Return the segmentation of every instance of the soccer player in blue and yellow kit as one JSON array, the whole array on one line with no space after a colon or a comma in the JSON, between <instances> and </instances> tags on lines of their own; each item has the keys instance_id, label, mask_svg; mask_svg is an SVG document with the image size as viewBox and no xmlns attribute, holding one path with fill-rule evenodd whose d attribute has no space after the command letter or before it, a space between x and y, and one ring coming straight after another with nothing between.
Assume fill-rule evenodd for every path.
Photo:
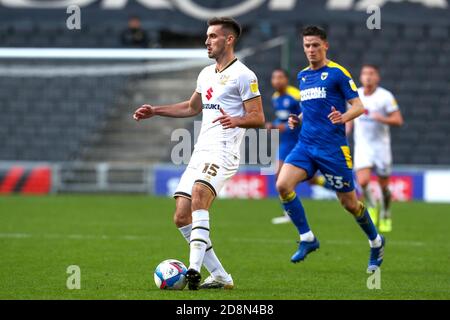
<instances>
[{"instance_id":1,"label":"soccer player in blue and yellow kit","mask_svg":"<svg viewBox=\"0 0 450 320\"><path fill-rule=\"evenodd\" d=\"M314 176L315 172L319 170L323 173L328 182L334 189L342 205L355 219L369 239L370 249L370 256L367 270L372 273L382 264L385 242L384 237L379 234L369 215L363 203L359 201L355 191L352 168L352 160L345 134L345 123L361 115L364 111L363 105L358 95L357 88L348 71L338 64L327 59L327 51L329 46L326 33L322 28L315 26L308 26L303 31L303 48L310 65L301 71L298 75L302 112L300 116L292 115L289 119L289 127L295 127L302 120L302 126L299 141L295 147L287 157L278 177L276 186L285 210L300 233L300 245L290 260L295 263L302 261L311 252L319 248L319 242L308 225L304 209L294 190L297 184ZM347 102L351 105L347 110L346 106Z\"/></svg>"},{"instance_id":2,"label":"soccer player in blue and yellow kit","mask_svg":"<svg viewBox=\"0 0 450 320\"><path fill-rule=\"evenodd\" d=\"M279 68L272 71L271 84L275 91L272 97L272 106L276 117L274 121L266 123L266 129L278 129L280 134L279 139L279 143L277 165L277 176L279 172L285 160L285 159L298 142L300 127L289 128L288 123L289 116L292 114L301 114L300 101L300 90L290 85L289 84L289 76L286 70ZM308 181L311 185L318 185L326 188L330 188L324 177L320 175L317 175ZM289 223L291 220L285 211L285 214L272 219L272 223L275 224Z\"/></svg>"}]
</instances>

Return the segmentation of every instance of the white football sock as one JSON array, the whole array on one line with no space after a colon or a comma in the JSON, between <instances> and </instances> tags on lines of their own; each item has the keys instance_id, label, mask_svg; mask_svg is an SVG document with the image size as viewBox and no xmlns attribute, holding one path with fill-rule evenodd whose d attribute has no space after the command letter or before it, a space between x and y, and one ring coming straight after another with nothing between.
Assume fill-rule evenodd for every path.
<instances>
[{"instance_id":1,"label":"white football sock","mask_svg":"<svg viewBox=\"0 0 450 320\"><path fill-rule=\"evenodd\" d=\"M206 210L196 210L192 212L192 228L190 240L190 264L189 269L193 269L197 271L201 271L201 266L203 263L205 252L208 246L209 240L209 212Z\"/></svg>"},{"instance_id":2,"label":"white football sock","mask_svg":"<svg viewBox=\"0 0 450 320\"><path fill-rule=\"evenodd\" d=\"M212 246L211 240L209 239L207 248L204 257L203 264L210 274L214 276L214 277L218 277L227 278L228 274L222 265L220 261L216 255ZM192 223L183 227L180 227L179 230L188 243L190 242L191 233L192 227Z\"/></svg>"},{"instance_id":3,"label":"white football sock","mask_svg":"<svg viewBox=\"0 0 450 320\"><path fill-rule=\"evenodd\" d=\"M375 208L376 206L377 205L375 200L369 187L370 186L367 186L362 188L364 196L364 198L368 206L368 207Z\"/></svg>"},{"instance_id":4,"label":"white football sock","mask_svg":"<svg viewBox=\"0 0 450 320\"><path fill-rule=\"evenodd\" d=\"M374 240L369 240L369 244L371 248L377 248L381 246L382 244L382 240L380 235L378 233L377 236Z\"/></svg>"},{"instance_id":5,"label":"white football sock","mask_svg":"<svg viewBox=\"0 0 450 320\"><path fill-rule=\"evenodd\" d=\"M303 242L310 242L314 241L315 238L314 235L311 230L303 234L300 234L300 241Z\"/></svg>"},{"instance_id":6,"label":"white football sock","mask_svg":"<svg viewBox=\"0 0 450 320\"><path fill-rule=\"evenodd\" d=\"M187 240L188 244L190 241L191 232L192 228L192 224L190 224L179 228L178 229L186 240Z\"/></svg>"}]
</instances>

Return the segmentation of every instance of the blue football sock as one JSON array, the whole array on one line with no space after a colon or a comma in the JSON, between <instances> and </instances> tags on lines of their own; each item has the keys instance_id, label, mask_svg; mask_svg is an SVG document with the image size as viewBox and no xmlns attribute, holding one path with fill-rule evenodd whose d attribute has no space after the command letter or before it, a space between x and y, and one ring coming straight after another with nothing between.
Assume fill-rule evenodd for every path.
<instances>
[{"instance_id":1,"label":"blue football sock","mask_svg":"<svg viewBox=\"0 0 450 320\"><path fill-rule=\"evenodd\" d=\"M310 229L306 218L304 209L299 199L294 191L293 191L284 199L280 197L283 207L290 217L295 226L297 227L299 234L304 234L310 231Z\"/></svg>"},{"instance_id":2,"label":"blue football sock","mask_svg":"<svg viewBox=\"0 0 450 320\"><path fill-rule=\"evenodd\" d=\"M372 221L368 212L365 206L361 203L361 211L359 215L359 216L354 217L361 228L366 234L368 236L369 240L373 240L377 237L378 233L375 226Z\"/></svg>"}]
</instances>

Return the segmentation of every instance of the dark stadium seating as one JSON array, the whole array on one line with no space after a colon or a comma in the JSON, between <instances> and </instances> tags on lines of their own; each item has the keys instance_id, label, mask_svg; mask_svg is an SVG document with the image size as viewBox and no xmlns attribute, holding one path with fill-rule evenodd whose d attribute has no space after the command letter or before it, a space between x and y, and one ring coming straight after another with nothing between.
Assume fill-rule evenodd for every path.
<instances>
[{"instance_id":1,"label":"dark stadium seating","mask_svg":"<svg viewBox=\"0 0 450 320\"><path fill-rule=\"evenodd\" d=\"M329 25L324 24L328 32L331 46L328 57L347 67L357 82L361 64L372 63L379 65L383 77L382 85L395 94L405 118L404 128L392 128L394 159L397 164L429 164L442 165L450 163L450 149L447 142L450 135L450 57L449 26L431 26L423 25L409 26L385 23L381 30L368 30L359 24L345 23ZM123 77L53 78L22 78L4 77L0 76L0 136L7 137L0 145L0 159L5 160L62 160L77 159L80 155L80 150L89 145L104 123L126 81ZM95 27L86 27L79 31L69 31L62 26L49 22L39 24L23 21L0 23L0 40L3 47L120 47L120 33L124 26L106 23ZM307 64L299 42L299 27L273 27L267 23L247 29L238 47L258 46L263 41L281 35L289 36L292 41L289 53L289 68L292 83L296 84L296 73ZM272 69L279 66L282 50L278 47L268 50L261 50L244 62L258 74L267 116L271 118L270 101L271 94L270 77ZM198 34L199 47L203 46L204 34ZM157 33L150 24L144 25L151 34ZM175 43L162 39L161 43Z\"/></svg>"},{"instance_id":2,"label":"dark stadium seating","mask_svg":"<svg viewBox=\"0 0 450 320\"><path fill-rule=\"evenodd\" d=\"M2 160L46 160L57 161L77 159L77 155L83 145L91 142L95 133L104 126L108 115L114 107L114 102L120 93L121 86L127 78L119 77L66 78L62 77L52 78L30 78L0 77L0 108L1 112L0 123L0 132L2 137L6 137L0 144L0 156Z\"/></svg>"}]
</instances>

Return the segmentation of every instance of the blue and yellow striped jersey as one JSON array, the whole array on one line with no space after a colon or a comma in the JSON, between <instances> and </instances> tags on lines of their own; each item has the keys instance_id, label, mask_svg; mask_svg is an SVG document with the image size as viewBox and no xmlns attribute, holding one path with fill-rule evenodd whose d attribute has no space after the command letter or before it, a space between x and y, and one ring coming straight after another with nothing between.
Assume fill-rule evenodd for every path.
<instances>
[{"instance_id":1,"label":"blue and yellow striped jersey","mask_svg":"<svg viewBox=\"0 0 450 320\"><path fill-rule=\"evenodd\" d=\"M301 107L303 114L303 121L300 135L300 139L303 143L325 147L329 145L347 145L347 140L345 134L345 124L335 125L327 118L333 106L343 114L346 110L346 101L358 97L358 93L357 88L350 74L345 68L334 62L330 61L328 64L317 70L312 70L308 67L299 72L297 77L301 95Z\"/></svg>"}]
</instances>

